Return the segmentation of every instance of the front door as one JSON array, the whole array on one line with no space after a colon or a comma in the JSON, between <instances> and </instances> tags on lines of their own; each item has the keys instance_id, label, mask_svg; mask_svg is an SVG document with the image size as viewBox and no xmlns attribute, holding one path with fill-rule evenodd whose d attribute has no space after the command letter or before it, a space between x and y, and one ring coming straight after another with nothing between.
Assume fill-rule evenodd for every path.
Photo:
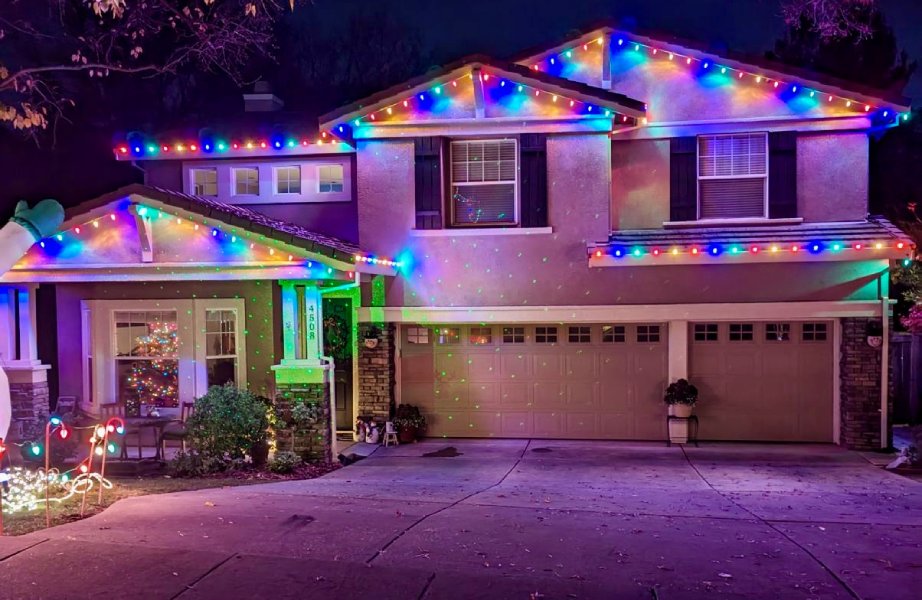
<instances>
[{"instance_id":1,"label":"front door","mask_svg":"<svg viewBox=\"0 0 922 600\"><path fill-rule=\"evenodd\" d=\"M334 389L335 420L337 430L351 430L354 421L353 408L353 360L352 356L353 338L352 300L348 298L323 298L324 341L324 355L333 357L335 362Z\"/></svg>"}]
</instances>

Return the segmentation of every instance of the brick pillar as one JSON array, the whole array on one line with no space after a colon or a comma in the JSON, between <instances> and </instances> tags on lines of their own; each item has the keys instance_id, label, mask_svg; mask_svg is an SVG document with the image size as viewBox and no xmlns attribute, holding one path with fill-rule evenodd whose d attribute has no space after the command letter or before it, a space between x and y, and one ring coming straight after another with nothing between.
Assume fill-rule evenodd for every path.
<instances>
[{"instance_id":1,"label":"brick pillar","mask_svg":"<svg viewBox=\"0 0 922 600\"><path fill-rule=\"evenodd\" d=\"M873 321L879 323L880 319L864 318L843 318L840 354L840 443L850 449L863 450L880 450L880 411L881 357L882 349L869 346L867 342L868 324ZM887 426L888 446L892 440L892 394L889 395L891 421Z\"/></svg>"},{"instance_id":2,"label":"brick pillar","mask_svg":"<svg viewBox=\"0 0 922 600\"><path fill-rule=\"evenodd\" d=\"M30 439L43 433L43 429L50 412L49 385L47 379L47 366L42 366L35 368L14 368L6 367L5 371L9 380L12 417L9 435L10 440L18 437L21 431L22 439Z\"/></svg>"},{"instance_id":3,"label":"brick pillar","mask_svg":"<svg viewBox=\"0 0 922 600\"><path fill-rule=\"evenodd\" d=\"M332 439L330 405L330 392L328 383L277 383L275 400L277 411L283 415L290 416L291 407L299 402L319 404L321 417L313 425L300 427L296 430L282 429L276 432L276 451L294 451L305 460L330 464L332 460Z\"/></svg>"},{"instance_id":4,"label":"brick pillar","mask_svg":"<svg viewBox=\"0 0 922 600\"><path fill-rule=\"evenodd\" d=\"M386 422L391 416L394 399L395 377L395 336L396 328L393 323L374 324L362 323L359 327L359 397L357 417L372 417L379 422ZM377 339L377 344L373 349L367 346L365 339Z\"/></svg>"}]
</instances>

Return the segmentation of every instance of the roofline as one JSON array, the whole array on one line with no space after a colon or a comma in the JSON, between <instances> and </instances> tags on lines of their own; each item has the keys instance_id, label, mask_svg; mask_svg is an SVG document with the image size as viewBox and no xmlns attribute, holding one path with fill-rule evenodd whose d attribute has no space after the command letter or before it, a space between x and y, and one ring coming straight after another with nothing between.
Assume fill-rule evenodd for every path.
<instances>
[{"instance_id":1,"label":"roofline","mask_svg":"<svg viewBox=\"0 0 922 600\"><path fill-rule=\"evenodd\" d=\"M747 71L761 71L768 77L787 79L795 78L807 86L839 92L858 100L871 100L891 105L902 112L909 111L911 99L901 94L875 88L803 68L797 67L762 57L731 51L715 51L703 43L660 32L633 28L619 28L609 21L585 32L568 36L552 46L533 47L525 52L518 53L510 60L520 63L531 57L553 53L590 39L595 39L602 35L619 34L681 53L714 60L729 67L745 66Z\"/></svg>"},{"instance_id":2,"label":"roofline","mask_svg":"<svg viewBox=\"0 0 922 600\"><path fill-rule=\"evenodd\" d=\"M554 91L572 96L576 99L584 101L588 99L603 106L611 108L635 118L644 116L646 108L645 103L621 94L532 70L520 64L510 62L500 61L486 55L479 54L467 56L421 75L329 112L319 117L320 129L330 128L334 121L350 120L361 113L369 112L385 105L395 96L412 95L426 87L431 86L434 81L449 80L460 71L481 67L513 78L517 77L533 81Z\"/></svg>"},{"instance_id":3,"label":"roofline","mask_svg":"<svg viewBox=\"0 0 922 600\"><path fill-rule=\"evenodd\" d=\"M271 240L354 266L356 253L363 253L356 247L355 252L349 252L300 237L222 210L217 207L205 206L184 198L185 194L173 193L137 183L133 183L69 208L65 210L65 223L76 218L81 214L92 211L117 200L137 195L205 217L209 218L262 235ZM352 245L344 241L343 245Z\"/></svg>"}]
</instances>

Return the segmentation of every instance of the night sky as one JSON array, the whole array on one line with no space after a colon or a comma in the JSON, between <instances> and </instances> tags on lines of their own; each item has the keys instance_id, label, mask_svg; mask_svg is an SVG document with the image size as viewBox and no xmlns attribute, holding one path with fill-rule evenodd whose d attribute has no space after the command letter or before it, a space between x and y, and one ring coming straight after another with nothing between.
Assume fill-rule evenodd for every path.
<instances>
[{"instance_id":1,"label":"night sky","mask_svg":"<svg viewBox=\"0 0 922 600\"><path fill-rule=\"evenodd\" d=\"M784 31L778 0L700 0L651 2L644 0L564 0L552 2L537 0L314 0L313 6L301 9L293 16L304 36L333 36L343 32L352 13L385 13L419 36L427 61L437 65L471 53L485 53L504 58L517 55L523 50L556 42L569 34L614 18L623 24L702 41L718 52L722 47L760 55L771 48ZM40 146L6 134L0 136L0 164L16 165L15 176L0 187L0 214L6 214L13 200L55 197L70 205L138 179L140 174L128 165L115 164L111 154L112 138L120 127L85 116L80 106L68 115L71 123L61 123L54 145L46 135ZM913 60L922 58L922 3L918 0L878 0L901 45ZM189 122L193 109L181 109L181 115L164 110L161 96L154 94L132 100L123 127L134 125L133 119L159 122L162 130L170 127L177 121ZM223 106L226 113L240 110L240 92L224 83L199 91L198 109ZM284 98L289 106L313 106L327 110L335 107L322 88L311 91L312 98ZM922 97L922 69L918 70L904 93L912 97ZM84 97L77 102L115 102L119 99ZM281 55L276 77L285 76L285 57ZM304 114L313 122L316 114Z\"/></svg>"}]
</instances>

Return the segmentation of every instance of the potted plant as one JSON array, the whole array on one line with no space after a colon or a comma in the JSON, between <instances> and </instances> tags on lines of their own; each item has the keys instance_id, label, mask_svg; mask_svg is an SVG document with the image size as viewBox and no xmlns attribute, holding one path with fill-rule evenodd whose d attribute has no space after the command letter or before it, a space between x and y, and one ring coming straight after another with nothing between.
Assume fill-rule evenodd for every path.
<instances>
[{"instance_id":1,"label":"potted plant","mask_svg":"<svg viewBox=\"0 0 922 600\"><path fill-rule=\"evenodd\" d=\"M664 399L669 408L670 414L683 419L688 419L692 414L693 409L698 397L698 389L683 378L671 383L667 388ZM670 441L674 443L688 443L688 420L682 420L669 420L669 431Z\"/></svg>"},{"instance_id":2,"label":"potted plant","mask_svg":"<svg viewBox=\"0 0 922 600\"><path fill-rule=\"evenodd\" d=\"M403 443L409 443L415 441L418 435L419 430L425 427L426 423L425 417L421 415L418 407L411 404L400 404L397 408L393 423L398 432L399 441Z\"/></svg>"}]
</instances>

